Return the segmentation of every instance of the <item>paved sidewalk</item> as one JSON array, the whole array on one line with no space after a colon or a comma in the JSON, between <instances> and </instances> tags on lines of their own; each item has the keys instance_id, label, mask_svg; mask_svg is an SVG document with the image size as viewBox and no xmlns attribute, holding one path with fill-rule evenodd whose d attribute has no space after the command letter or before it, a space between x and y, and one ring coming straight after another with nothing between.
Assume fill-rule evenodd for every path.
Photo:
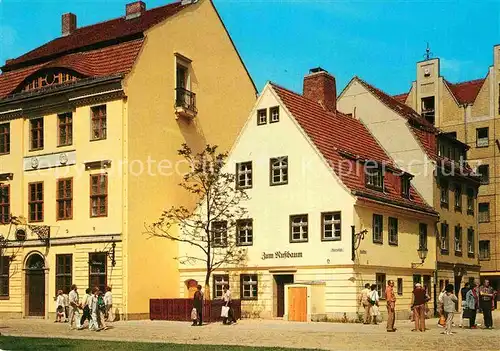
<instances>
[{"instance_id":1,"label":"paved sidewalk","mask_svg":"<svg viewBox=\"0 0 500 351\"><path fill-rule=\"evenodd\" d=\"M427 320L429 329L426 333L411 331L413 324L408 321L396 321L397 333L388 333L385 329L385 324L373 325L322 323L300 323L271 320L241 320L237 325L227 326L219 324L212 324L201 327L191 327L190 323L159 321L140 321L116 322L111 329L99 332L68 330L68 325L42 320L26 319L22 320L0 320L0 331L1 335L18 336L98 339L121 341L165 342L183 344L200 344L262 346L268 346L333 350L435 350L443 348L459 350L468 349L499 350L500 329L488 330L474 330L454 328L455 334L451 336L441 335L442 328L436 326L437 320Z\"/></svg>"}]
</instances>

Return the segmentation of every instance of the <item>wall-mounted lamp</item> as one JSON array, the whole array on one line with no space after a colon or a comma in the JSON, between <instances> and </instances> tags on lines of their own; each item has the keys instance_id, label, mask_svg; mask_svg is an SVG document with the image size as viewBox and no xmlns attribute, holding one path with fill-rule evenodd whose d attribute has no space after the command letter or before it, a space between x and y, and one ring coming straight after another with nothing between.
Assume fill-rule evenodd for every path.
<instances>
[{"instance_id":1,"label":"wall-mounted lamp","mask_svg":"<svg viewBox=\"0 0 500 351\"><path fill-rule=\"evenodd\" d=\"M428 253L428 251L426 247L420 247L417 251L419 257L421 261L420 263L411 263L412 268L416 268L420 266L424 263Z\"/></svg>"}]
</instances>

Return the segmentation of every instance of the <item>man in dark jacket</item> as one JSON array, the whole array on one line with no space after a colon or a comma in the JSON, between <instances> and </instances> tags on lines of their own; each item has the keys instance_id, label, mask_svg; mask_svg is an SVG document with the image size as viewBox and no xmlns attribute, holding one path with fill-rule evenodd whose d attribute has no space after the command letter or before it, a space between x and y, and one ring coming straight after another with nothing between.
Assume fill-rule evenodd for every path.
<instances>
[{"instance_id":1,"label":"man in dark jacket","mask_svg":"<svg viewBox=\"0 0 500 351\"><path fill-rule=\"evenodd\" d=\"M193 299L193 306L196 310L197 314L197 320L193 320L193 326L197 326L197 321L199 326L202 326L202 321L203 301L203 294L201 291L202 287L201 285L197 285L197 290L194 295Z\"/></svg>"}]
</instances>

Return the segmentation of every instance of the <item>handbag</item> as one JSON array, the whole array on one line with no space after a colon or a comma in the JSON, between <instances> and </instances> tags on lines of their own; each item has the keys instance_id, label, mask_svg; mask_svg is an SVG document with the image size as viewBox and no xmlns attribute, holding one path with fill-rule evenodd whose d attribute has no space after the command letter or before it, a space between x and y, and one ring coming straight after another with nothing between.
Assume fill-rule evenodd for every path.
<instances>
[{"instance_id":1,"label":"handbag","mask_svg":"<svg viewBox=\"0 0 500 351\"><path fill-rule=\"evenodd\" d=\"M472 310L468 308L464 308L463 311L462 318L469 319L471 318L472 314Z\"/></svg>"},{"instance_id":2,"label":"handbag","mask_svg":"<svg viewBox=\"0 0 500 351\"><path fill-rule=\"evenodd\" d=\"M191 320L197 320L197 312L196 308L193 308L191 312Z\"/></svg>"},{"instance_id":3,"label":"handbag","mask_svg":"<svg viewBox=\"0 0 500 351\"><path fill-rule=\"evenodd\" d=\"M222 306L221 313L221 317L226 318L228 318L229 311L229 307L227 306Z\"/></svg>"}]
</instances>

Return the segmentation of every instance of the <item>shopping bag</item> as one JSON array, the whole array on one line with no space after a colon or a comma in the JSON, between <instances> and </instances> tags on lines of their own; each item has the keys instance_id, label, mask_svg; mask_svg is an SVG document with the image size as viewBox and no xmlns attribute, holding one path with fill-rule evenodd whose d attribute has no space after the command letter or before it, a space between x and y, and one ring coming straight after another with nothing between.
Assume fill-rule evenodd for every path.
<instances>
[{"instance_id":1,"label":"shopping bag","mask_svg":"<svg viewBox=\"0 0 500 351\"><path fill-rule=\"evenodd\" d=\"M228 318L229 311L229 307L227 306L222 306L221 313L221 317L226 318Z\"/></svg>"},{"instance_id":2,"label":"shopping bag","mask_svg":"<svg viewBox=\"0 0 500 351\"><path fill-rule=\"evenodd\" d=\"M443 316L442 315L439 319L439 320L438 324L442 326L446 325L446 318Z\"/></svg>"},{"instance_id":3,"label":"shopping bag","mask_svg":"<svg viewBox=\"0 0 500 351\"><path fill-rule=\"evenodd\" d=\"M191 312L191 320L197 320L197 312L196 308L193 308Z\"/></svg>"}]
</instances>

